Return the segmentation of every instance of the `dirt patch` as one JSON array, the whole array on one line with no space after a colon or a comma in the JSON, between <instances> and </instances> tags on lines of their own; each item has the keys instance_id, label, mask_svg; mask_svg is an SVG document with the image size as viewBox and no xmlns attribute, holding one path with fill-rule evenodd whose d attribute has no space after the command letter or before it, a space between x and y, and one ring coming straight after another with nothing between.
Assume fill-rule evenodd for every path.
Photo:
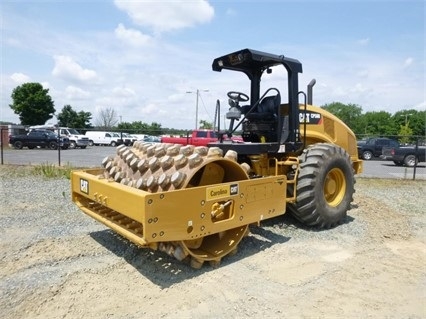
<instances>
[{"instance_id":1,"label":"dirt patch","mask_svg":"<svg viewBox=\"0 0 426 319\"><path fill-rule=\"evenodd\" d=\"M223 259L219 268L212 268L207 264L199 271L160 252L138 248L80 212L69 200L69 180L43 180L37 177L18 177L2 181L1 213L0 294L1 298L0 317L5 318L239 318L257 317L282 318L286 317L345 318L426 318L425 307L426 284L425 267L426 240L423 232L426 220L424 215L426 182L404 182L361 179L357 180L354 204L345 223L328 231L314 231L304 228L288 215L266 221L259 227L251 227L251 234L242 241L236 254ZM27 185L44 185L30 196L18 194Z\"/></svg>"}]
</instances>

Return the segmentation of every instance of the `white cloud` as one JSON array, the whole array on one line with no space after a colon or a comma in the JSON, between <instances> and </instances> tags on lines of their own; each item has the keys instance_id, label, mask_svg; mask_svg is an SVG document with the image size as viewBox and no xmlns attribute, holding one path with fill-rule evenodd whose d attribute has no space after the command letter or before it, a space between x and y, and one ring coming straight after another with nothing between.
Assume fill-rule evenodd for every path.
<instances>
[{"instance_id":1,"label":"white cloud","mask_svg":"<svg viewBox=\"0 0 426 319\"><path fill-rule=\"evenodd\" d=\"M138 96L134 90L128 87L117 87L112 88L107 91L102 90L97 92L97 97L94 103L98 109L106 107L111 107L117 111L127 121L131 122L135 120L135 116L128 120L129 114L134 114L134 111L138 104L142 102L145 98Z\"/></svg>"},{"instance_id":2,"label":"white cloud","mask_svg":"<svg viewBox=\"0 0 426 319\"><path fill-rule=\"evenodd\" d=\"M78 87L72 86L67 86L65 90L65 95L67 99L72 100L81 100L89 98L91 96L89 92L82 89Z\"/></svg>"},{"instance_id":3,"label":"white cloud","mask_svg":"<svg viewBox=\"0 0 426 319\"><path fill-rule=\"evenodd\" d=\"M147 105L140 108L140 110L141 114L146 115L154 115L152 114L159 115L159 114L163 115L167 114L167 112L157 104L155 103L151 103Z\"/></svg>"},{"instance_id":4,"label":"white cloud","mask_svg":"<svg viewBox=\"0 0 426 319\"><path fill-rule=\"evenodd\" d=\"M95 71L89 69L85 69L82 67L69 56L56 55L58 56L54 56L55 64L52 74L54 76L68 80L83 82L91 81L97 78L97 75Z\"/></svg>"},{"instance_id":5,"label":"white cloud","mask_svg":"<svg viewBox=\"0 0 426 319\"><path fill-rule=\"evenodd\" d=\"M22 84L30 81L30 77L22 73L14 73L9 77L17 84Z\"/></svg>"},{"instance_id":6,"label":"white cloud","mask_svg":"<svg viewBox=\"0 0 426 319\"><path fill-rule=\"evenodd\" d=\"M127 29L120 23L114 31L116 37L124 42L129 44L133 46L142 46L148 43L151 39L150 35L146 35L141 32L137 30L131 29Z\"/></svg>"},{"instance_id":7,"label":"white cloud","mask_svg":"<svg viewBox=\"0 0 426 319\"><path fill-rule=\"evenodd\" d=\"M419 111L426 111L426 101L422 101L424 102L421 102L418 104L414 106L414 110L415 109Z\"/></svg>"},{"instance_id":8,"label":"white cloud","mask_svg":"<svg viewBox=\"0 0 426 319\"><path fill-rule=\"evenodd\" d=\"M48 89L52 88L51 87L50 83L46 81L42 81L41 83L43 87L43 88Z\"/></svg>"},{"instance_id":9,"label":"white cloud","mask_svg":"<svg viewBox=\"0 0 426 319\"><path fill-rule=\"evenodd\" d=\"M115 0L115 5L120 9L126 12L131 18L135 24L146 27L150 27L156 32L165 32L190 27L196 24L206 23L212 20L214 13L214 9L206 0L195 0L190 2L190 6L186 1L135 1Z\"/></svg>"},{"instance_id":10,"label":"white cloud","mask_svg":"<svg viewBox=\"0 0 426 319\"><path fill-rule=\"evenodd\" d=\"M368 45L370 41L370 38L363 38L365 39L361 39L357 41L358 44L364 46Z\"/></svg>"},{"instance_id":11,"label":"white cloud","mask_svg":"<svg viewBox=\"0 0 426 319\"><path fill-rule=\"evenodd\" d=\"M114 95L114 96L122 98L131 98L136 97L136 95L135 91L129 88L125 87L115 87L112 91Z\"/></svg>"},{"instance_id":12,"label":"white cloud","mask_svg":"<svg viewBox=\"0 0 426 319\"><path fill-rule=\"evenodd\" d=\"M412 66L412 64L414 60L412 57L407 58L404 62L404 67L409 67L411 64Z\"/></svg>"},{"instance_id":13,"label":"white cloud","mask_svg":"<svg viewBox=\"0 0 426 319\"><path fill-rule=\"evenodd\" d=\"M363 84L359 83L357 83L354 87L350 88L350 90L349 91L353 93L363 93L368 91L369 89L364 86Z\"/></svg>"}]
</instances>

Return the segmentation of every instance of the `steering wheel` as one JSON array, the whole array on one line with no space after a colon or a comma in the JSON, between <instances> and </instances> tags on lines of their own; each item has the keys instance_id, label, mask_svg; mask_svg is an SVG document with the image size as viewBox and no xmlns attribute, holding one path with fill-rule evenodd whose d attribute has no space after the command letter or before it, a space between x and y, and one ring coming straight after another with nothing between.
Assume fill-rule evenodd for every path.
<instances>
[{"instance_id":1,"label":"steering wheel","mask_svg":"<svg viewBox=\"0 0 426 319\"><path fill-rule=\"evenodd\" d=\"M247 102L249 100L249 96L241 92L231 91L227 93L227 95L228 97L233 100L237 100L239 102Z\"/></svg>"}]
</instances>

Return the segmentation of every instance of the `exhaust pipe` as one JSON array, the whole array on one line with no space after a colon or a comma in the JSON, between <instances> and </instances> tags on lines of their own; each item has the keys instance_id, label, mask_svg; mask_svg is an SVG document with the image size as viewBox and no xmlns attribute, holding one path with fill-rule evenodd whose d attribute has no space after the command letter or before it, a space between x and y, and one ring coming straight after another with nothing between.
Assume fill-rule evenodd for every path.
<instances>
[{"instance_id":1,"label":"exhaust pipe","mask_svg":"<svg viewBox=\"0 0 426 319\"><path fill-rule=\"evenodd\" d=\"M309 105L313 105L313 87L316 83L316 80L314 79L312 79L308 85L307 88L307 102Z\"/></svg>"}]
</instances>

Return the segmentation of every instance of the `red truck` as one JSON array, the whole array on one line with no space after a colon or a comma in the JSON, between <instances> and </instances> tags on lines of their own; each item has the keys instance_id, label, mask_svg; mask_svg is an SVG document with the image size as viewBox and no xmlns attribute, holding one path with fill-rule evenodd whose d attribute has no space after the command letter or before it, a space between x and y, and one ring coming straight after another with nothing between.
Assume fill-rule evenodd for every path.
<instances>
[{"instance_id":1,"label":"red truck","mask_svg":"<svg viewBox=\"0 0 426 319\"><path fill-rule=\"evenodd\" d=\"M212 130L195 130L190 134L185 137L162 137L161 140L162 143L169 143L176 144L189 145L187 144L198 146L206 146L210 143L218 141L218 136L216 132ZM235 137L231 138L236 142L242 142L242 139Z\"/></svg>"}]
</instances>

